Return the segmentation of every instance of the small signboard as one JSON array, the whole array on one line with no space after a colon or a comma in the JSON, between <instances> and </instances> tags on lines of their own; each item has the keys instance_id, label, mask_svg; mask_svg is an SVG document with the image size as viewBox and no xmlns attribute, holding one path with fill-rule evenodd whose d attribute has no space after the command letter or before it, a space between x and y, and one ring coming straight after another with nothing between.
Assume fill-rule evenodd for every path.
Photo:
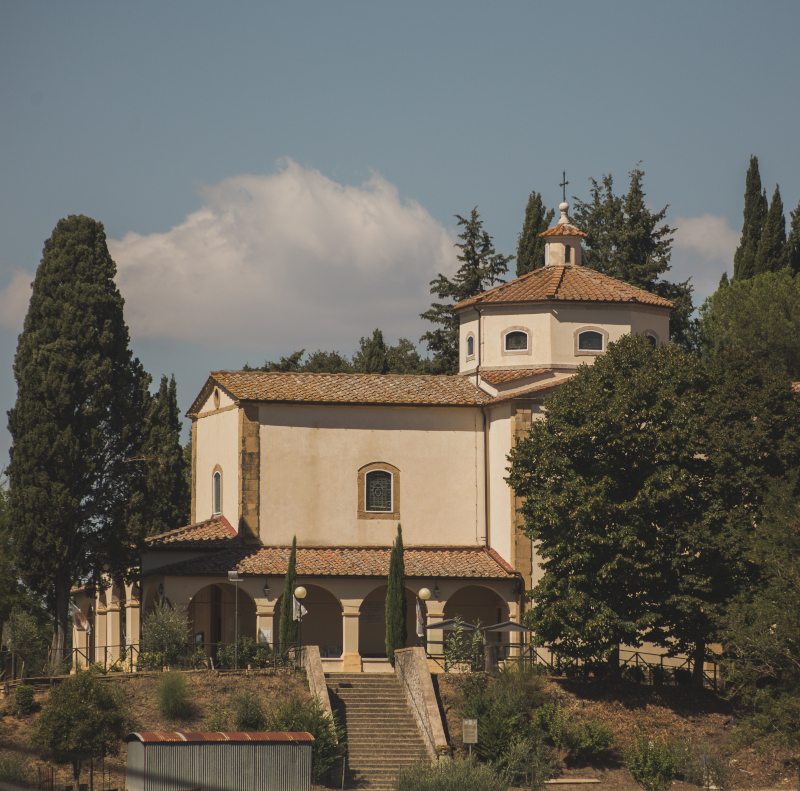
<instances>
[{"instance_id":1,"label":"small signboard","mask_svg":"<svg viewBox=\"0 0 800 791\"><path fill-rule=\"evenodd\" d=\"M272 631L271 627L263 627L263 626L259 628L258 635L258 642L261 644L267 644L271 643L272 637Z\"/></svg>"},{"instance_id":2,"label":"small signboard","mask_svg":"<svg viewBox=\"0 0 800 791\"><path fill-rule=\"evenodd\" d=\"M478 719L462 719L463 735L463 744L476 744L478 741Z\"/></svg>"}]
</instances>

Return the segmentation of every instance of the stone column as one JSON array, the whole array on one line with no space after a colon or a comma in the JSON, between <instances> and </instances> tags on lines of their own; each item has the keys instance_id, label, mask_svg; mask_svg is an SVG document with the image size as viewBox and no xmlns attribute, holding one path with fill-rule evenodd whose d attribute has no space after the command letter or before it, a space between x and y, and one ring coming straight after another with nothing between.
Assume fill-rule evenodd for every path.
<instances>
[{"instance_id":1,"label":"stone column","mask_svg":"<svg viewBox=\"0 0 800 791\"><path fill-rule=\"evenodd\" d=\"M256 610L256 641L261 644L266 644L273 647L277 639L274 630L275 600L260 598L255 598Z\"/></svg>"},{"instance_id":2,"label":"stone column","mask_svg":"<svg viewBox=\"0 0 800 791\"><path fill-rule=\"evenodd\" d=\"M73 626L73 645L74 649L73 656L74 660L73 671L86 665L86 658L88 655L88 637L87 633L84 629L77 626Z\"/></svg>"},{"instance_id":3,"label":"stone column","mask_svg":"<svg viewBox=\"0 0 800 791\"><path fill-rule=\"evenodd\" d=\"M140 605L138 587L133 584L126 586L126 633L125 640L127 648L128 661L132 669L135 667L141 640Z\"/></svg>"},{"instance_id":4,"label":"stone column","mask_svg":"<svg viewBox=\"0 0 800 791\"><path fill-rule=\"evenodd\" d=\"M94 662L102 664L105 668L107 664L107 645L106 614L107 610L105 604L96 598L96 605L94 622L95 638L94 644L95 648Z\"/></svg>"},{"instance_id":5,"label":"stone column","mask_svg":"<svg viewBox=\"0 0 800 791\"><path fill-rule=\"evenodd\" d=\"M342 673L362 672L362 665L359 650L359 608L354 605L344 605L343 616L343 640Z\"/></svg>"},{"instance_id":6,"label":"stone column","mask_svg":"<svg viewBox=\"0 0 800 791\"><path fill-rule=\"evenodd\" d=\"M120 623L120 605L118 600L112 600L107 607L105 620L106 632L106 641L109 666L120 658L120 642L121 638Z\"/></svg>"},{"instance_id":7,"label":"stone column","mask_svg":"<svg viewBox=\"0 0 800 791\"><path fill-rule=\"evenodd\" d=\"M440 629L428 629L426 632L428 644L428 654L432 656L441 656L443 652L444 631ZM427 614L427 625L438 622L444 619L444 609L446 602L438 599L430 599L426 602Z\"/></svg>"}]
</instances>

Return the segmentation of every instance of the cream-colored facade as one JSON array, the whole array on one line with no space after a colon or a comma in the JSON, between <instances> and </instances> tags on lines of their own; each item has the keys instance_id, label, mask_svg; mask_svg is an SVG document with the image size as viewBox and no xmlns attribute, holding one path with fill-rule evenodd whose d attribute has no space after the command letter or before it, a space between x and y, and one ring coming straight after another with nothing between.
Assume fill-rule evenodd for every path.
<instances>
[{"instance_id":1,"label":"cream-colored facade","mask_svg":"<svg viewBox=\"0 0 800 791\"><path fill-rule=\"evenodd\" d=\"M186 610L197 645L209 647L234 640L234 586L227 581L227 571L239 572L239 633L274 644L289 545L298 539L298 582L308 590L301 642L319 645L329 670L384 670L382 611L389 549L401 523L406 554L410 643L416 641L415 598L422 587L435 592L424 606L428 623L458 614L487 623L521 619L525 591L537 582L539 570L535 549L520 529L519 504L505 480L512 446L543 413L544 399L583 364L592 364L610 343L629 333L646 334L656 343L668 343L670 302L581 267L580 232L569 223L564 203L558 226L547 231L547 266L455 306L460 318L460 375L452 377L213 372L191 409L193 446L192 525L152 539L142 563L141 591L128 591L126 602L138 596L145 611L163 599ZM84 609L98 618L95 639L109 642L117 633L99 603L83 602ZM430 631L429 640L441 639L441 632ZM129 617L129 635L139 633Z\"/></svg>"}]
</instances>

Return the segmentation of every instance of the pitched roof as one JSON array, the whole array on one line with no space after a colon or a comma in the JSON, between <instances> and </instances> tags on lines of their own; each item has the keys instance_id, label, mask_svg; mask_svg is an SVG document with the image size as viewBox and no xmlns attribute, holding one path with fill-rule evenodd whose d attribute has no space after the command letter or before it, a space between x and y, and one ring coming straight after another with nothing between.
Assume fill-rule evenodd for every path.
<instances>
[{"instance_id":1,"label":"pitched roof","mask_svg":"<svg viewBox=\"0 0 800 791\"><path fill-rule=\"evenodd\" d=\"M264 402L300 402L322 404L426 405L431 406L475 406L484 403L488 397L467 378L459 376L294 373L229 371L215 371L210 374L209 379L187 413L191 416L196 415L216 382L238 400Z\"/></svg>"},{"instance_id":2,"label":"pitched roof","mask_svg":"<svg viewBox=\"0 0 800 791\"><path fill-rule=\"evenodd\" d=\"M136 740L146 743L192 743L215 742L313 742L314 738L309 732L136 732L129 734L125 739L126 743Z\"/></svg>"},{"instance_id":3,"label":"pitched roof","mask_svg":"<svg viewBox=\"0 0 800 791\"><path fill-rule=\"evenodd\" d=\"M539 234L540 237L572 236L583 237L587 237L587 234L581 231L574 226L568 223L562 223L550 228Z\"/></svg>"},{"instance_id":4,"label":"pitched roof","mask_svg":"<svg viewBox=\"0 0 800 791\"><path fill-rule=\"evenodd\" d=\"M478 372L481 378L493 385L501 384L519 379L535 376L551 372L551 369L545 368L529 369L512 369L504 370L482 371Z\"/></svg>"},{"instance_id":5,"label":"pitched roof","mask_svg":"<svg viewBox=\"0 0 800 791\"><path fill-rule=\"evenodd\" d=\"M478 304L540 302L557 301L635 303L667 308L673 308L673 302L652 293L588 268L572 264L559 264L537 269L516 279L458 303L453 307L457 310Z\"/></svg>"},{"instance_id":6,"label":"pitched roof","mask_svg":"<svg viewBox=\"0 0 800 791\"><path fill-rule=\"evenodd\" d=\"M467 547L407 547L404 552L405 572L407 577L472 578L506 578L514 575L513 569L492 549L471 546ZM222 576L235 569L243 575L274 576L285 576L291 551L291 547L248 547L243 544L229 549L149 570L145 576L165 575L178 576ZM296 557L297 576L336 576L388 577L391 547L298 547Z\"/></svg>"},{"instance_id":7,"label":"pitched roof","mask_svg":"<svg viewBox=\"0 0 800 791\"><path fill-rule=\"evenodd\" d=\"M230 546L231 541L238 541L238 535L236 531L224 516L220 515L207 520L154 536L147 538L146 543L149 549L220 549Z\"/></svg>"},{"instance_id":8,"label":"pitched roof","mask_svg":"<svg viewBox=\"0 0 800 791\"><path fill-rule=\"evenodd\" d=\"M553 389L560 386L575 375L547 381L543 383L537 383L527 388L509 393L500 394L492 399L488 404L496 404L520 398L527 398L541 394L550 389Z\"/></svg>"}]
</instances>

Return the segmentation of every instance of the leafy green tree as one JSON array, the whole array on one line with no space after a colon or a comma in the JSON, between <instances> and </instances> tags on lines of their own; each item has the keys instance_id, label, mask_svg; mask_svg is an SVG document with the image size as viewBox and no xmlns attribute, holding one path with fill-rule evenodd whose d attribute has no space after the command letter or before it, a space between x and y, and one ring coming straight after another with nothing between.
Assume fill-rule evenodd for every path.
<instances>
[{"instance_id":1,"label":"leafy green tree","mask_svg":"<svg viewBox=\"0 0 800 791\"><path fill-rule=\"evenodd\" d=\"M768 205L766 194L762 189L757 156L751 156L746 179L742 233L739 246L734 255L734 280L746 279L757 274L756 259L767 215Z\"/></svg>"},{"instance_id":2,"label":"leafy green tree","mask_svg":"<svg viewBox=\"0 0 800 791\"><path fill-rule=\"evenodd\" d=\"M800 274L800 201L797 208L790 213L791 220L790 231L784 249L784 258L786 267L796 275Z\"/></svg>"},{"instance_id":3,"label":"leafy green tree","mask_svg":"<svg viewBox=\"0 0 800 791\"><path fill-rule=\"evenodd\" d=\"M451 303L433 303L430 310L420 314L422 318L442 327L425 333L420 340L426 342L428 350L433 353L430 372L442 374L456 374L459 368L458 353L459 319L453 308L454 304L483 292L497 283L503 282L502 277L508 270L508 265L514 257L501 255L495 251L492 239L485 230L475 206L472 211L469 219L456 215L459 227L464 227L459 237L462 241L455 245L461 251L457 258L462 264L452 280L441 274L431 282L431 293L436 294L439 299L451 299Z\"/></svg>"},{"instance_id":4,"label":"leafy green tree","mask_svg":"<svg viewBox=\"0 0 800 791\"><path fill-rule=\"evenodd\" d=\"M786 241L786 235L784 211L779 189L777 185L766 216L762 233L757 252L755 263L755 274L778 271L785 265L784 248Z\"/></svg>"},{"instance_id":5,"label":"leafy green tree","mask_svg":"<svg viewBox=\"0 0 800 791\"><path fill-rule=\"evenodd\" d=\"M293 618L294 591L296 586L296 551L297 541L294 536L285 578L284 591L281 602L279 636L280 650L285 651L298 640L298 624Z\"/></svg>"},{"instance_id":6,"label":"leafy green tree","mask_svg":"<svg viewBox=\"0 0 800 791\"><path fill-rule=\"evenodd\" d=\"M387 656L393 667L395 659L394 651L405 647L407 639L407 627L406 623L407 605L405 582L404 553L401 527L398 523L397 535L391 550L387 592L385 602L385 610L386 632L385 637Z\"/></svg>"},{"instance_id":7,"label":"leafy green tree","mask_svg":"<svg viewBox=\"0 0 800 791\"><path fill-rule=\"evenodd\" d=\"M371 338L362 337L360 343L360 349L354 357L354 363L360 373L384 374L388 373L389 368L387 354L387 347L384 341L382 331L376 328Z\"/></svg>"},{"instance_id":8,"label":"leafy green tree","mask_svg":"<svg viewBox=\"0 0 800 791\"><path fill-rule=\"evenodd\" d=\"M766 516L753 535L748 557L758 570L758 575L752 587L744 591L728 612L722 637L725 652L723 663L726 669L728 688L734 691L735 698L746 715L743 725L744 733L752 739L772 741L791 750L796 758L800 758L800 607L800 504L789 486L775 486L771 492Z\"/></svg>"},{"instance_id":9,"label":"leafy green tree","mask_svg":"<svg viewBox=\"0 0 800 791\"><path fill-rule=\"evenodd\" d=\"M148 535L156 535L188 524L190 513L190 478L187 474L184 452L180 442L181 423L177 397L177 388L174 376L169 380L163 375L159 389L149 402L144 424L142 454L144 465L144 474L142 482L144 494L142 501L143 510L142 517Z\"/></svg>"},{"instance_id":10,"label":"leafy green tree","mask_svg":"<svg viewBox=\"0 0 800 791\"><path fill-rule=\"evenodd\" d=\"M691 297L693 289L688 280L681 283L674 283L660 278L670 270L672 235L675 230L664 221L668 206L655 213L648 210L642 185L645 172L638 166L630 172L629 192L621 196L614 195L612 175L604 175L600 183L591 178L590 201L584 202L576 198L573 213L574 224L587 234L582 265L674 301L675 305L670 317L670 339L685 348L693 348L695 328L691 315L694 310Z\"/></svg>"},{"instance_id":11,"label":"leafy green tree","mask_svg":"<svg viewBox=\"0 0 800 791\"><path fill-rule=\"evenodd\" d=\"M60 220L44 249L14 363L18 393L15 406L9 411L9 429L12 436L9 510L14 558L22 579L31 590L44 596L55 620L54 659L61 660L69 624L68 606L71 586L80 579L90 588L103 584L104 574L127 580L137 564L145 530L141 518L141 434L149 379L128 348L129 338L123 315L123 300L113 280L117 269L108 251L102 224L82 215Z\"/></svg>"},{"instance_id":12,"label":"leafy green tree","mask_svg":"<svg viewBox=\"0 0 800 791\"><path fill-rule=\"evenodd\" d=\"M527 203L523 228L518 237L518 243L516 257L517 263L516 272L517 278L544 265L545 240L540 238L540 234L548 229L556 212L552 209L548 210L542 201L541 194L534 191L530 195Z\"/></svg>"},{"instance_id":13,"label":"leafy green tree","mask_svg":"<svg viewBox=\"0 0 800 791\"><path fill-rule=\"evenodd\" d=\"M142 636L140 660L143 666L154 665L159 669L165 665L177 665L190 654L189 631L189 623L183 613L163 602L145 616L142 625Z\"/></svg>"},{"instance_id":14,"label":"leafy green tree","mask_svg":"<svg viewBox=\"0 0 800 791\"><path fill-rule=\"evenodd\" d=\"M704 358L712 360L726 349L736 347L751 350L774 369L786 371L790 378L800 380L800 278L785 267L777 272L769 272L748 278L721 282L719 289L702 305L700 322Z\"/></svg>"},{"instance_id":15,"label":"leafy green tree","mask_svg":"<svg viewBox=\"0 0 800 791\"><path fill-rule=\"evenodd\" d=\"M303 364L301 368L302 371L314 373L349 373L353 371L353 366L351 362L337 351L325 352L327 351L318 350L308 355L307 359Z\"/></svg>"},{"instance_id":16,"label":"leafy green tree","mask_svg":"<svg viewBox=\"0 0 800 791\"><path fill-rule=\"evenodd\" d=\"M74 780L77 785L80 778L82 762L92 758L118 755L122 740L131 727L131 718L124 699L124 692L119 685L101 682L89 671L80 671L51 691L43 706L39 721L33 736L33 742L53 761L60 764L68 763L72 765Z\"/></svg>"},{"instance_id":17,"label":"leafy green tree","mask_svg":"<svg viewBox=\"0 0 800 791\"><path fill-rule=\"evenodd\" d=\"M580 371L548 400L545 420L533 423L529 435L512 450L509 482L522 499L526 533L537 542L545 574L534 590L527 622L562 655L591 662L616 661L618 643L636 646L646 639L675 652L692 652L701 671L706 641L712 640L725 605L747 578L743 564L744 538L763 504L763 493L771 480L783 478L798 463L800 411L786 379L771 373L750 355L735 351L724 355L708 373L696 357L675 346L653 348L644 338L628 336L611 345L606 355Z\"/></svg>"},{"instance_id":18,"label":"leafy green tree","mask_svg":"<svg viewBox=\"0 0 800 791\"><path fill-rule=\"evenodd\" d=\"M388 347L387 351L388 373L395 374L424 374L429 372L428 361L422 358L413 343L408 339L404 338L400 338L397 345Z\"/></svg>"}]
</instances>

